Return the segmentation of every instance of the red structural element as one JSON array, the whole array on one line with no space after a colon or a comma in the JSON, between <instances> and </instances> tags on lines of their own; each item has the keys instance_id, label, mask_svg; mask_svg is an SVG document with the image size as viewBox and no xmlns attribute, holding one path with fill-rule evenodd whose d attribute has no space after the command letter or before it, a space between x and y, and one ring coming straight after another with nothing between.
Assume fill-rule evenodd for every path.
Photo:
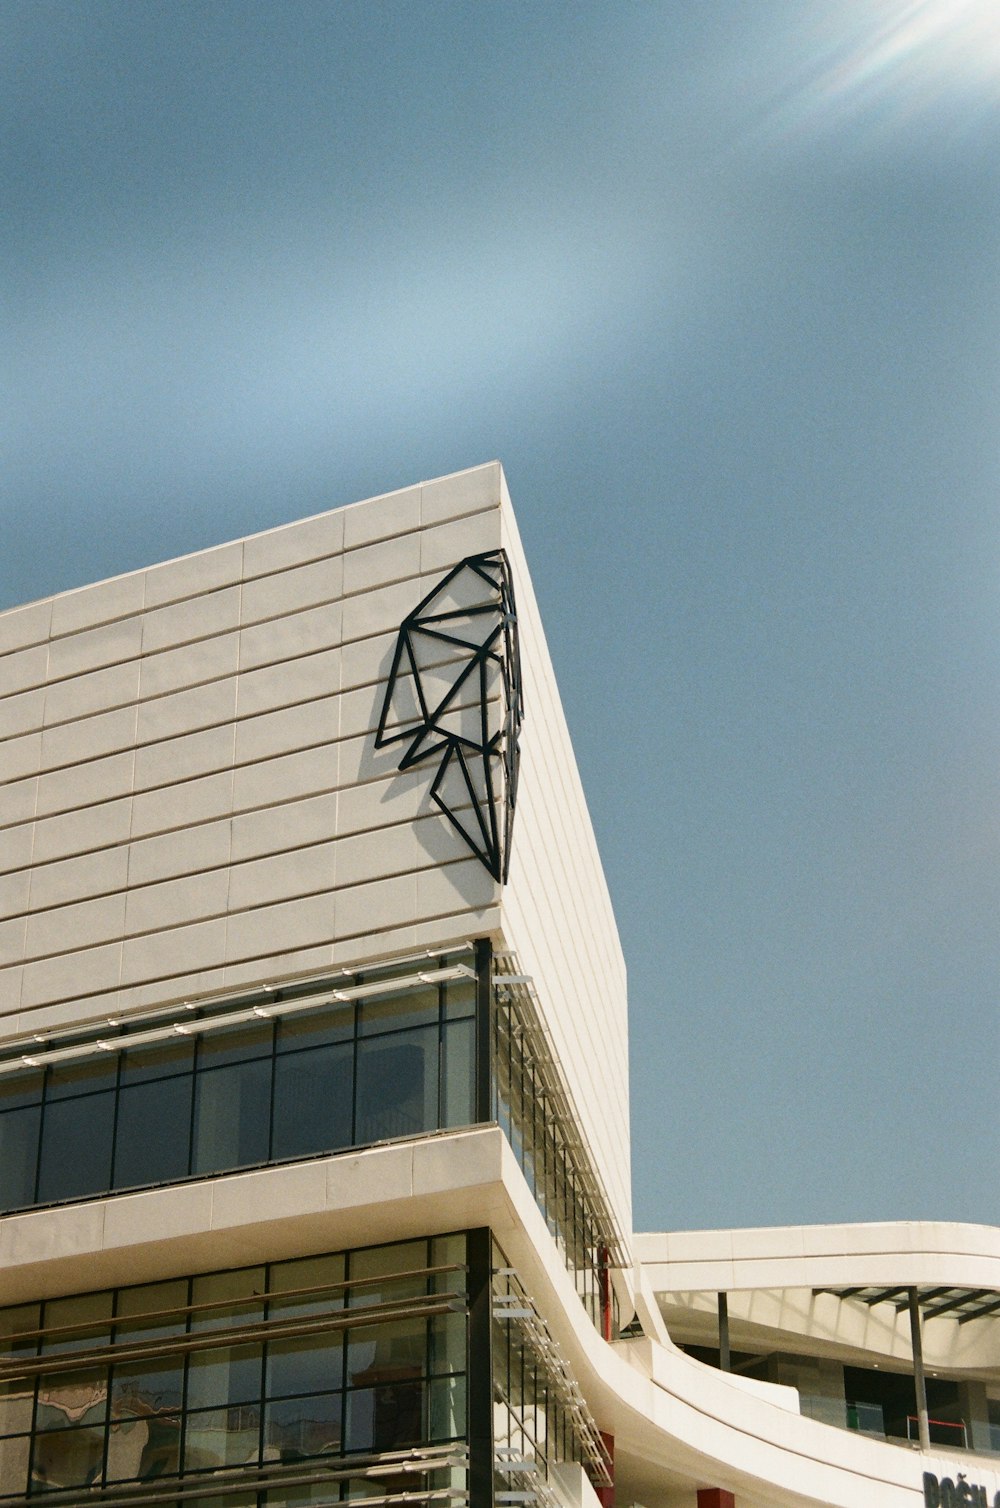
<instances>
[{"instance_id":1,"label":"red structural element","mask_svg":"<svg viewBox=\"0 0 1000 1508\"><path fill-rule=\"evenodd\" d=\"M612 1323L613 1317L610 1272L610 1255L606 1246L601 1246L598 1251L599 1273L599 1285L601 1316L601 1332L605 1341L612 1341Z\"/></svg>"},{"instance_id":2,"label":"red structural element","mask_svg":"<svg viewBox=\"0 0 1000 1508\"><path fill-rule=\"evenodd\" d=\"M704 1488L698 1490L697 1497L698 1508L735 1508L735 1496L727 1490L716 1488Z\"/></svg>"},{"instance_id":3,"label":"red structural element","mask_svg":"<svg viewBox=\"0 0 1000 1508\"><path fill-rule=\"evenodd\" d=\"M609 1433L602 1431L600 1433L602 1442L606 1449L610 1463L611 1483L597 1488L597 1496L603 1508L615 1508L614 1463L614 1436Z\"/></svg>"}]
</instances>

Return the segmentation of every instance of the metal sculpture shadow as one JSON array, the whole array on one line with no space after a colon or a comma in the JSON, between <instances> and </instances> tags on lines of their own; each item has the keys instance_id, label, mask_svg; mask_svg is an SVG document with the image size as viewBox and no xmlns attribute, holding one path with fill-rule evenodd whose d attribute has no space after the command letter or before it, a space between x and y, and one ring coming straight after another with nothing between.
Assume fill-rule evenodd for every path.
<instances>
[{"instance_id":1,"label":"metal sculpture shadow","mask_svg":"<svg viewBox=\"0 0 1000 1508\"><path fill-rule=\"evenodd\" d=\"M376 747L405 743L398 769L405 771L424 760L440 759L429 795L498 883L507 880L518 778L519 742L523 705L516 609L509 564L504 550L499 549L464 558L426 595L400 626L375 739Z\"/></svg>"}]
</instances>

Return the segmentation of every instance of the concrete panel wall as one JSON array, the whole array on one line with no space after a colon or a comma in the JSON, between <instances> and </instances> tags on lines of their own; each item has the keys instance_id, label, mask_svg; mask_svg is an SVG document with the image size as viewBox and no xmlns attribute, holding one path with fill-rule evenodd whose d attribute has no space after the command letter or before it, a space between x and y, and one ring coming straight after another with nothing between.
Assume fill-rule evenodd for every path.
<instances>
[{"instance_id":1,"label":"concrete panel wall","mask_svg":"<svg viewBox=\"0 0 1000 1508\"><path fill-rule=\"evenodd\" d=\"M377 954L448 943L496 928L497 886L431 804L427 768L399 775L397 750L375 751L372 738L399 622L458 558L499 544L500 467L492 464L0 615L0 1040L200 993L360 962Z\"/></svg>"},{"instance_id":2,"label":"concrete panel wall","mask_svg":"<svg viewBox=\"0 0 1000 1508\"><path fill-rule=\"evenodd\" d=\"M494 463L0 615L0 1041L180 999L362 962L367 958L501 932L536 979L542 1008L623 1227L630 1230L625 979L618 938L533 594L500 468ZM431 802L432 763L400 774L397 748L375 749L373 739L400 622L459 559L504 544L510 555L518 601L527 709L512 868L501 917L499 888Z\"/></svg>"},{"instance_id":3,"label":"concrete panel wall","mask_svg":"<svg viewBox=\"0 0 1000 1508\"><path fill-rule=\"evenodd\" d=\"M508 497L501 510L503 544L511 563L517 601L526 703L518 800L510 875L502 903L504 936L534 980L549 1032L571 1087L581 1124L624 1233L632 1232L626 974L614 916L532 586Z\"/></svg>"}]
</instances>

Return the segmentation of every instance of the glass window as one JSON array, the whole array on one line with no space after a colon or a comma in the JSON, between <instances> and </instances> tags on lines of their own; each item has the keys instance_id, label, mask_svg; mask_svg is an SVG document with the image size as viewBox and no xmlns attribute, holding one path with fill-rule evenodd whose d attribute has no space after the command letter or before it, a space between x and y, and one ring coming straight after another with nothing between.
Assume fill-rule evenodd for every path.
<instances>
[{"instance_id":1,"label":"glass window","mask_svg":"<svg viewBox=\"0 0 1000 1508\"><path fill-rule=\"evenodd\" d=\"M463 1374L432 1380L428 1386L429 1408L428 1428L431 1440L436 1441L465 1437L467 1430L466 1379Z\"/></svg>"},{"instance_id":2,"label":"glass window","mask_svg":"<svg viewBox=\"0 0 1000 1508\"><path fill-rule=\"evenodd\" d=\"M85 1425L103 1427L107 1409L107 1382L105 1368L88 1368L77 1371L65 1371L42 1375L39 1379L35 1428L40 1431Z\"/></svg>"},{"instance_id":3,"label":"glass window","mask_svg":"<svg viewBox=\"0 0 1000 1508\"><path fill-rule=\"evenodd\" d=\"M26 1491L30 1450L30 1437L25 1436L20 1438L0 1438L0 1491L4 1494L22 1494Z\"/></svg>"},{"instance_id":4,"label":"glass window","mask_svg":"<svg viewBox=\"0 0 1000 1508\"><path fill-rule=\"evenodd\" d=\"M51 1067L45 1093L49 1101L113 1088L117 1078L118 1054L99 1051L94 1057L77 1060Z\"/></svg>"},{"instance_id":5,"label":"glass window","mask_svg":"<svg viewBox=\"0 0 1000 1508\"><path fill-rule=\"evenodd\" d=\"M0 1075L0 1112L7 1110L40 1103L42 1097L43 1073L41 1069Z\"/></svg>"},{"instance_id":6,"label":"glass window","mask_svg":"<svg viewBox=\"0 0 1000 1508\"><path fill-rule=\"evenodd\" d=\"M327 1332L319 1335L272 1342L268 1344L266 1393L272 1398L298 1394L326 1392L341 1388L343 1363L341 1335Z\"/></svg>"},{"instance_id":7,"label":"glass window","mask_svg":"<svg viewBox=\"0 0 1000 1508\"><path fill-rule=\"evenodd\" d=\"M180 1462L180 1443L181 1423L178 1415L151 1415L112 1420L107 1439L107 1481L138 1480L153 1480L178 1471Z\"/></svg>"},{"instance_id":8,"label":"glass window","mask_svg":"<svg viewBox=\"0 0 1000 1508\"><path fill-rule=\"evenodd\" d=\"M185 1424L184 1471L216 1470L220 1467L257 1464L260 1453L260 1409L256 1404L205 1411L189 1415Z\"/></svg>"},{"instance_id":9,"label":"glass window","mask_svg":"<svg viewBox=\"0 0 1000 1508\"><path fill-rule=\"evenodd\" d=\"M104 1429L84 1427L58 1430L36 1434L33 1443L30 1483L33 1492L41 1488L52 1491L62 1488L89 1486L99 1483L103 1463Z\"/></svg>"},{"instance_id":10,"label":"glass window","mask_svg":"<svg viewBox=\"0 0 1000 1508\"><path fill-rule=\"evenodd\" d=\"M465 1434L466 1322L463 1315L376 1319L379 1304L426 1295L439 1280L461 1290L464 1272L428 1277L427 1263L464 1265L465 1237L459 1234L146 1284L0 1310L0 1354L33 1356L39 1343L27 1334L50 1326L44 1354L52 1358L38 1381L10 1378L0 1386L0 1496L61 1490L83 1503L86 1489L106 1483L159 1482L179 1472L315 1460L344 1450L402 1450L424 1439L447 1440ZM320 1324L316 1333L237 1339L233 1327L260 1325L265 1317L275 1325ZM111 1339L126 1354L94 1366L77 1348L104 1346ZM349 1292L358 1322L347 1333L337 1328ZM193 1347L182 1356L169 1350L173 1338L188 1332ZM385 1477L368 1482L372 1492L385 1493ZM127 1355L137 1341L150 1352L144 1356Z\"/></svg>"},{"instance_id":11,"label":"glass window","mask_svg":"<svg viewBox=\"0 0 1000 1508\"><path fill-rule=\"evenodd\" d=\"M268 1310L271 1315L281 1312L289 1317L321 1313L344 1307L344 1289L333 1286L342 1284L345 1276L345 1260L342 1252L332 1255L295 1260L273 1265L270 1271L269 1291L272 1296L269 1301ZM313 1298L296 1296L297 1290L332 1287L334 1291L321 1294Z\"/></svg>"},{"instance_id":12,"label":"glass window","mask_svg":"<svg viewBox=\"0 0 1000 1508\"><path fill-rule=\"evenodd\" d=\"M123 1055L122 1066L122 1084L133 1083L146 1079L164 1077L193 1072L195 1038L176 1038L168 1041L126 1051Z\"/></svg>"},{"instance_id":13,"label":"glass window","mask_svg":"<svg viewBox=\"0 0 1000 1508\"><path fill-rule=\"evenodd\" d=\"M351 1253L349 1270L350 1284L348 1304L355 1308L411 1296L422 1295L426 1292L426 1278L422 1272L427 1260L427 1247L424 1239L359 1250Z\"/></svg>"},{"instance_id":14,"label":"glass window","mask_svg":"<svg viewBox=\"0 0 1000 1508\"><path fill-rule=\"evenodd\" d=\"M475 1015L477 989L476 981L471 979L461 979L456 981L449 981L444 985L445 999L445 1019L458 1019Z\"/></svg>"},{"instance_id":15,"label":"glass window","mask_svg":"<svg viewBox=\"0 0 1000 1508\"><path fill-rule=\"evenodd\" d=\"M114 1187L119 1188L167 1182L185 1177L188 1171L191 1119L192 1081L189 1076L149 1081L126 1086L120 1090L115 1138Z\"/></svg>"},{"instance_id":16,"label":"glass window","mask_svg":"<svg viewBox=\"0 0 1000 1508\"><path fill-rule=\"evenodd\" d=\"M429 1343L428 1366L432 1373L449 1373L464 1372L466 1368L466 1319L463 1313L450 1313L432 1317L429 1323Z\"/></svg>"},{"instance_id":17,"label":"glass window","mask_svg":"<svg viewBox=\"0 0 1000 1508\"><path fill-rule=\"evenodd\" d=\"M34 1198L41 1112L37 1105L5 1110L0 1115L0 1210L31 1204Z\"/></svg>"},{"instance_id":18,"label":"glass window","mask_svg":"<svg viewBox=\"0 0 1000 1508\"><path fill-rule=\"evenodd\" d=\"M115 1097L113 1091L47 1103L43 1120L38 1190L39 1202L49 1203L104 1191L110 1187L111 1155Z\"/></svg>"},{"instance_id":19,"label":"glass window","mask_svg":"<svg viewBox=\"0 0 1000 1508\"><path fill-rule=\"evenodd\" d=\"M208 1407L230 1407L259 1399L261 1392L262 1347L259 1343L241 1346L213 1348L209 1350L194 1352L189 1360L187 1402L188 1409L198 1409Z\"/></svg>"},{"instance_id":20,"label":"glass window","mask_svg":"<svg viewBox=\"0 0 1000 1508\"><path fill-rule=\"evenodd\" d=\"M200 1072L197 1076L195 1094L194 1143L192 1172L203 1173L262 1163L267 1159L271 1062L268 1058Z\"/></svg>"},{"instance_id":21,"label":"glass window","mask_svg":"<svg viewBox=\"0 0 1000 1508\"><path fill-rule=\"evenodd\" d=\"M381 1324L359 1327L348 1332L347 1348L347 1382L349 1386L369 1386L394 1381L397 1377L421 1375L426 1368L427 1337L425 1319L391 1319Z\"/></svg>"},{"instance_id":22,"label":"glass window","mask_svg":"<svg viewBox=\"0 0 1000 1508\"><path fill-rule=\"evenodd\" d=\"M399 1368L393 1377L386 1376L378 1386L358 1388L347 1393L345 1403L344 1447L348 1451L391 1451L415 1444L424 1436L423 1405L424 1384L418 1373L410 1369Z\"/></svg>"},{"instance_id":23,"label":"glass window","mask_svg":"<svg viewBox=\"0 0 1000 1508\"><path fill-rule=\"evenodd\" d=\"M310 1457L339 1453L341 1447L343 1396L338 1392L267 1403L265 1411L264 1460L287 1463Z\"/></svg>"},{"instance_id":24,"label":"glass window","mask_svg":"<svg viewBox=\"0 0 1000 1508\"><path fill-rule=\"evenodd\" d=\"M475 1020L470 1019L452 1023L445 1028L444 1051L443 1103L440 1123L442 1127L455 1127L473 1124L475 1117Z\"/></svg>"},{"instance_id":25,"label":"glass window","mask_svg":"<svg viewBox=\"0 0 1000 1508\"><path fill-rule=\"evenodd\" d=\"M359 1002L359 1035L369 1035L404 1028L437 1023L439 1012L439 991L437 985L390 993L384 996L376 996Z\"/></svg>"},{"instance_id":26,"label":"glass window","mask_svg":"<svg viewBox=\"0 0 1000 1508\"><path fill-rule=\"evenodd\" d=\"M0 1436L29 1432L32 1426L33 1394L34 1390L32 1381L27 1379L15 1379L11 1381L0 1383Z\"/></svg>"},{"instance_id":27,"label":"glass window","mask_svg":"<svg viewBox=\"0 0 1000 1508\"><path fill-rule=\"evenodd\" d=\"M265 1286L265 1269L261 1266L200 1276L194 1279L192 1286L192 1305L197 1306L210 1306L193 1314L191 1324L193 1332L257 1323L262 1318Z\"/></svg>"},{"instance_id":28,"label":"glass window","mask_svg":"<svg viewBox=\"0 0 1000 1508\"><path fill-rule=\"evenodd\" d=\"M352 1113L353 1046L347 1043L280 1055L275 1063L274 1118L271 1156L275 1159L289 1158L346 1147L351 1144Z\"/></svg>"},{"instance_id":29,"label":"glass window","mask_svg":"<svg viewBox=\"0 0 1000 1508\"><path fill-rule=\"evenodd\" d=\"M146 1418L179 1411L182 1403L183 1383L183 1359L171 1357L158 1359L153 1357L146 1360L114 1367L111 1392L111 1412L113 1418L142 1417Z\"/></svg>"},{"instance_id":30,"label":"glass window","mask_svg":"<svg viewBox=\"0 0 1000 1508\"><path fill-rule=\"evenodd\" d=\"M113 1297L111 1290L48 1301L44 1306L42 1324L49 1333L43 1341L43 1354L80 1350L107 1344Z\"/></svg>"},{"instance_id":31,"label":"glass window","mask_svg":"<svg viewBox=\"0 0 1000 1508\"><path fill-rule=\"evenodd\" d=\"M415 1134L437 1126L438 1029L433 1026L383 1039L373 1039L358 1043L355 1141L361 1144Z\"/></svg>"},{"instance_id":32,"label":"glass window","mask_svg":"<svg viewBox=\"0 0 1000 1508\"><path fill-rule=\"evenodd\" d=\"M218 1066L271 1055L274 1028L270 1020L211 1030L198 1036L198 1069Z\"/></svg>"},{"instance_id":33,"label":"glass window","mask_svg":"<svg viewBox=\"0 0 1000 1508\"><path fill-rule=\"evenodd\" d=\"M115 1338L117 1342L163 1338L181 1334L185 1329L185 1315L173 1312L184 1308L188 1302L188 1286L186 1278L119 1290L116 1305Z\"/></svg>"},{"instance_id":34,"label":"glass window","mask_svg":"<svg viewBox=\"0 0 1000 1508\"><path fill-rule=\"evenodd\" d=\"M350 1041L354 1034L355 1004L349 1003L324 1006L279 1018L277 1025L277 1051L281 1053L338 1042Z\"/></svg>"}]
</instances>

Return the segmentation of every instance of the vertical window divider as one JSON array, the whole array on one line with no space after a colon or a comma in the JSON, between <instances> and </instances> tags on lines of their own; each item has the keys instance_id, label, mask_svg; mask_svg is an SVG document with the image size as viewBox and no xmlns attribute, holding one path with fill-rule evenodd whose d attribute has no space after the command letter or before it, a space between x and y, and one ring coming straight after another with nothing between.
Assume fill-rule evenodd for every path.
<instances>
[{"instance_id":1,"label":"vertical window divider","mask_svg":"<svg viewBox=\"0 0 1000 1508\"><path fill-rule=\"evenodd\" d=\"M191 1072L191 1099L189 1121L187 1169L189 1177L194 1171L196 1111L198 1102L199 1072L202 1043L200 1035L196 1034L193 1046Z\"/></svg>"},{"instance_id":2,"label":"vertical window divider","mask_svg":"<svg viewBox=\"0 0 1000 1508\"><path fill-rule=\"evenodd\" d=\"M41 1168L41 1157L44 1135L46 1112L48 1100L48 1088L51 1075L51 1067L47 1065L43 1070L40 1093L41 1097L40 1102L34 1176L32 1191L32 1204L38 1203Z\"/></svg>"},{"instance_id":3,"label":"vertical window divider","mask_svg":"<svg viewBox=\"0 0 1000 1508\"><path fill-rule=\"evenodd\" d=\"M119 1117L122 1071L124 1055L124 1049L120 1047L115 1049L115 1059L114 1107L113 1111L110 1152L107 1185L110 1191L114 1189L117 1158L117 1136Z\"/></svg>"},{"instance_id":4,"label":"vertical window divider","mask_svg":"<svg viewBox=\"0 0 1000 1508\"><path fill-rule=\"evenodd\" d=\"M275 1099L277 1075L277 1043L279 1031L279 1019L271 1019L271 1050L270 1061L271 1065L268 1101L268 1123L266 1153L266 1159L270 1163L273 1157ZM280 991L275 993L275 1000L281 999Z\"/></svg>"},{"instance_id":5,"label":"vertical window divider","mask_svg":"<svg viewBox=\"0 0 1000 1508\"><path fill-rule=\"evenodd\" d=\"M476 1065L475 1119L478 1124L494 1120L494 1087L496 1078L493 1045L494 988L492 983L493 965L493 950L490 938L480 938L475 944L476 997Z\"/></svg>"}]
</instances>

